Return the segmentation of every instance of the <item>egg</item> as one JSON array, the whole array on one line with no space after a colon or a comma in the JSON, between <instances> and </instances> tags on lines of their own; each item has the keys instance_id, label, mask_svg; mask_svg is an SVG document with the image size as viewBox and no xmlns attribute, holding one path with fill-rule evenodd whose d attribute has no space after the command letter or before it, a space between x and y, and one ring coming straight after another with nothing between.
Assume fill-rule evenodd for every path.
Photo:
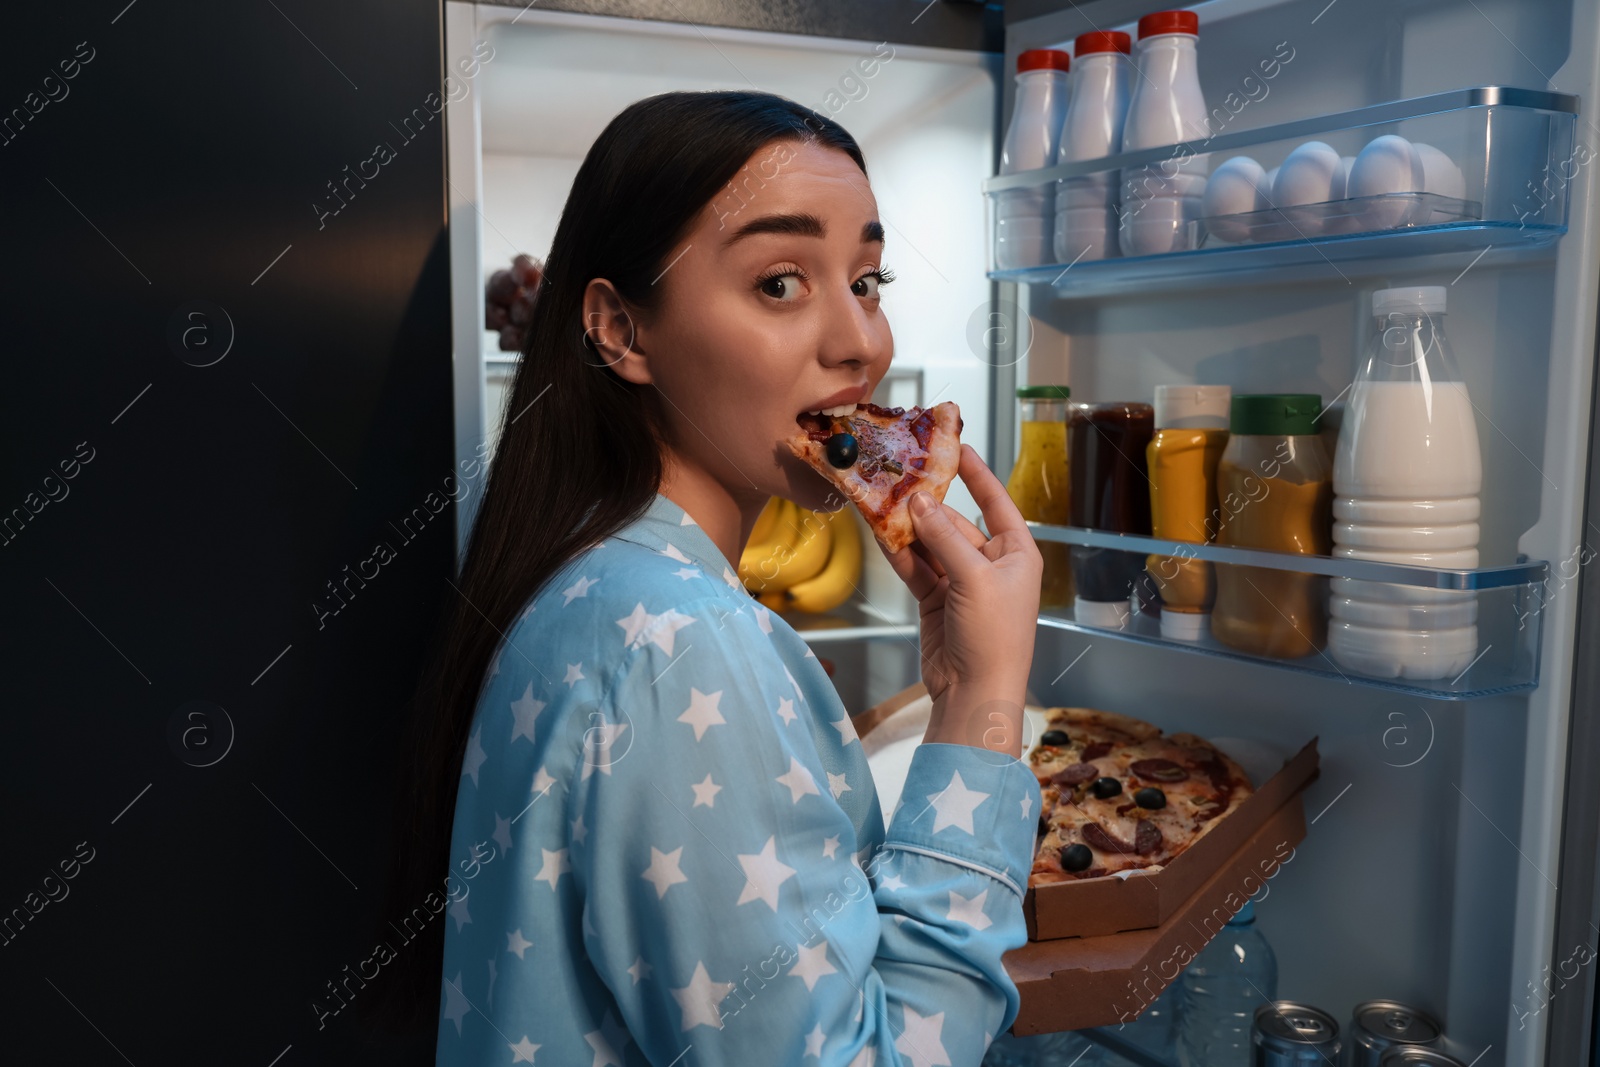
<instances>
[{"instance_id":1,"label":"egg","mask_svg":"<svg viewBox=\"0 0 1600 1067\"><path fill-rule=\"evenodd\" d=\"M1294 237L1294 231L1284 222L1281 211L1276 210L1276 200L1272 193L1280 167L1273 167L1265 172L1260 188L1267 195L1269 208L1273 210L1270 216L1273 221L1257 225L1253 230L1251 237L1256 242L1278 241Z\"/></svg>"},{"instance_id":2,"label":"egg","mask_svg":"<svg viewBox=\"0 0 1600 1067\"><path fill-rule=\"evenodd\" d=\"M1447 154L1433 146L1415 141L1412 146L1418 157L1423 170L1423 189L1428 193L1459 200L1465 199L1465 183L1462 171ZM1422 225L1452 221L1459 217L1455 211L1449 210L1436 213L1434 207L1425 203L1419 203L1409 221L1414 225Z\"/></svg>"},{"instance_id":3,"label":"egg","mask_svg":"<svg viewBox=\"0 0 1600 1067\"><path fill-rule=\"evenodd\" d=\"M1371 141L1356 158L1350 172L1347 195L1354 198L1419 192L1424 189L1425 175L1421 157L1407 139L1396 135L1383 135ZM1416 206L1409 197L1369 201L1359 206L1358 215L1362 230L1383 230L1406 224Z\"/></svg>"},{"instance_id":4,"label":"egg","mask_svg":"<svg viewBox=\"0 0 1600 1067\"><path fill-rule=\"evenodd\" d=\"M1230 217L1263 210L1268 207L1267 185L1264 170L1255 159L1245 156L1236 156L1227 160L1215 169L1207 180L1202 199L1202 211L1207 231L1223 241L1239 243L1251 240L1250 227L1247 222Z\"/></svg>"},{"instance_id":5,"label":"egg","mask_svg":"<svg viewBox=\"0 0 1600 1067\"><path fill-rule=\"evenodd\" d=\"M1281 166L1274 182L1272 194L1276 206L1283 211L1294 235L1312 238L1324 234L1323 211L1296 211L1288 210L1304 205L1318 205L1344 198L1344 176L1340 156L1331 146L1317 140L1301 144L1292 151Z\"/></svg>"}]
</instances>

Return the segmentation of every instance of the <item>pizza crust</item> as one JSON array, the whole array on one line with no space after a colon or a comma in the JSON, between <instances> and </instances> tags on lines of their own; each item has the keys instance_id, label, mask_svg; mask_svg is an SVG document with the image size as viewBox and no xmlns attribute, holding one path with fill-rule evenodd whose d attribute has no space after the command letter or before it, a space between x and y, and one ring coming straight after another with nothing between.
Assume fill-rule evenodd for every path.
<instances>
[{"instance_id":1,"label":"pizza crust","mask_svg":"<svg viewBox=\"0 0 1600 1067\"><path fill-rule=\"evenodd\" d=\"M835 485L858 509L877 539L891 555L917 539L909 511L909 496L921 489L942 502L959 466L962 420L955 402L946 401L929 408L886 408L873 404L858 405L855 414L843 416L806 416L813 421L813 428L800 428L784 442L792 452ZM827 459L825 441L833 432L850 432L857 436L859 455L852 467L838 470ZM880 468L867 460L876 454L890 457L902 468L898 471ZM922 419L926 448L918 440L916 426Z\"/></svg>"}]
</instances>

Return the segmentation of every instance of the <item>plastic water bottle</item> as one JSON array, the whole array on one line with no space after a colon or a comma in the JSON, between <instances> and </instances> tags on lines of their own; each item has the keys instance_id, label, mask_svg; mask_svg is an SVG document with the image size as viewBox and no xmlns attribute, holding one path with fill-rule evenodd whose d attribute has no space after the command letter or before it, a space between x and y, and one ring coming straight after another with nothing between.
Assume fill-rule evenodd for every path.
<instances>
[{"instance_id":1,"label":"plastic water bottle","mask_svg":"<svg viewBox=\"0 0 1600 1067\"><path fill-rule=\"evenodd\" d=\"M1198 17L1192 10L1154 12L1139 19L1138 72L1121 141L1122 152L1206 139L1209 134L1208 118L1197 70ZM1197 154L1188 158L1177 155L1146 166L1126 168L1121 172L1119 241L1124 256L1155 254L1186 250L1195 246L1193 222L1200 217L1202 199L1209 170L1209 155Z\"/></svg>"},{"instance_id":2,"label":"plastic water bottle","mask_svg":"<svg viewBox=\"0 0 1600 1067\"><path fill-rule=\"evenodd\" d=\"M1254 922L1253 902L1248 901L1179 977L1178 1058L1182 1067L1249 1067L1252 1055L1251 1030L1256 1006L1277 999L1277 964L1274 953Z\"/></svg>"},{"instance_id":3,"label":"plastic water bottle","mask_svg":"<svg viewBox=\"0 0 1600 1067\"><path fill-rule=\"evenodd\" d=\"M1353 382L1339 436L1333 468L1333 553L1337 556L1439 568L1477 568L1482 470L1474 409L1444 333L1445 286L1381 289L1373 295L1374 328L1366 360ZM1478 657L1476 593L1338 578L1330 583L1328 652L1342 667L1374 677L1427 679L1454 678Z\"/></svg>"},{"instance_id":4,"label":"plastic water bottle","mask_svg":"<svg viewBox=\"0 0 1600 1067\"><path fill-rule=\"evenodd\" d=\"M1071 96L1062 128L1057 163L1074 162L1106 157L1119 151L1129 100L1131 38L1120 31L1095 31L1078 36L1074 44L1075 60ZM1058 184L1054 238L1055 260L1062 263L1118 256L1116 209L1119 189L1116 171L1109 171L1060 180Z\"/></svg>"},{"instance_id":5,"label":"plastic water bottle","mask_svg":"<svg viewBox=\"0 0 1600 1067\"><path fill-rule=\"evenodd\" d=\"M1034 48L1018 55L1014 107L1002 149L1000 175L1008 175L1055 165L1061 131L1068 103L1068 72L1072 58L1064 51ZM1054 184L1037 188L1008 190L996 195L995 258L999 270L1045 265L1051 258L1054 221Z\"/></svg>"}]
</instances>

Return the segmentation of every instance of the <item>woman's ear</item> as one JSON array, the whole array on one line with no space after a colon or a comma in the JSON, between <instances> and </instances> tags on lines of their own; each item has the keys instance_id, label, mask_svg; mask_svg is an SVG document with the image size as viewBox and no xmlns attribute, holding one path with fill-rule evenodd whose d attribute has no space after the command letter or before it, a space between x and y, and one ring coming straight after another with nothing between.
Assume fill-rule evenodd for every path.
<instances>
[{"instance_id":1,"label":"woman's ear","mask_svg":"<svg viewBox=\"0 0 1600 1067\"><path fill-rule=\"evenodd\" d=\"M650 384L653 380L646 355L639 346L635 324L613 284L606 279L596 278L589 281L584 294L583 309L585 344L621 377L635 384Z\"/></svg>"}]
</instances>

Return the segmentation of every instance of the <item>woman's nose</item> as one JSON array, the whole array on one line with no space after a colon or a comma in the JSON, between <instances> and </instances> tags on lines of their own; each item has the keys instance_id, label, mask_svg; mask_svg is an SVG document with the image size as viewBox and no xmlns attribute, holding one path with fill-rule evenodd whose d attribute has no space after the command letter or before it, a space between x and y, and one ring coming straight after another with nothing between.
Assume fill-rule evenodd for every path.
<instances>
[{"instance_id":1,"label":"woman's nose","mask_svg":"<svg viewBox=\"0 0 1600 1067\"><path fill-rule=\"evenodd\" d=\"M869 368L887 358L892 351L892 339L881 309L869 312L855 294L846 289L842 297L835 297L832 307L826 308L826 323L822 340L822 359L830 366L842 364Z\"/></svg>"}]
</instances>

